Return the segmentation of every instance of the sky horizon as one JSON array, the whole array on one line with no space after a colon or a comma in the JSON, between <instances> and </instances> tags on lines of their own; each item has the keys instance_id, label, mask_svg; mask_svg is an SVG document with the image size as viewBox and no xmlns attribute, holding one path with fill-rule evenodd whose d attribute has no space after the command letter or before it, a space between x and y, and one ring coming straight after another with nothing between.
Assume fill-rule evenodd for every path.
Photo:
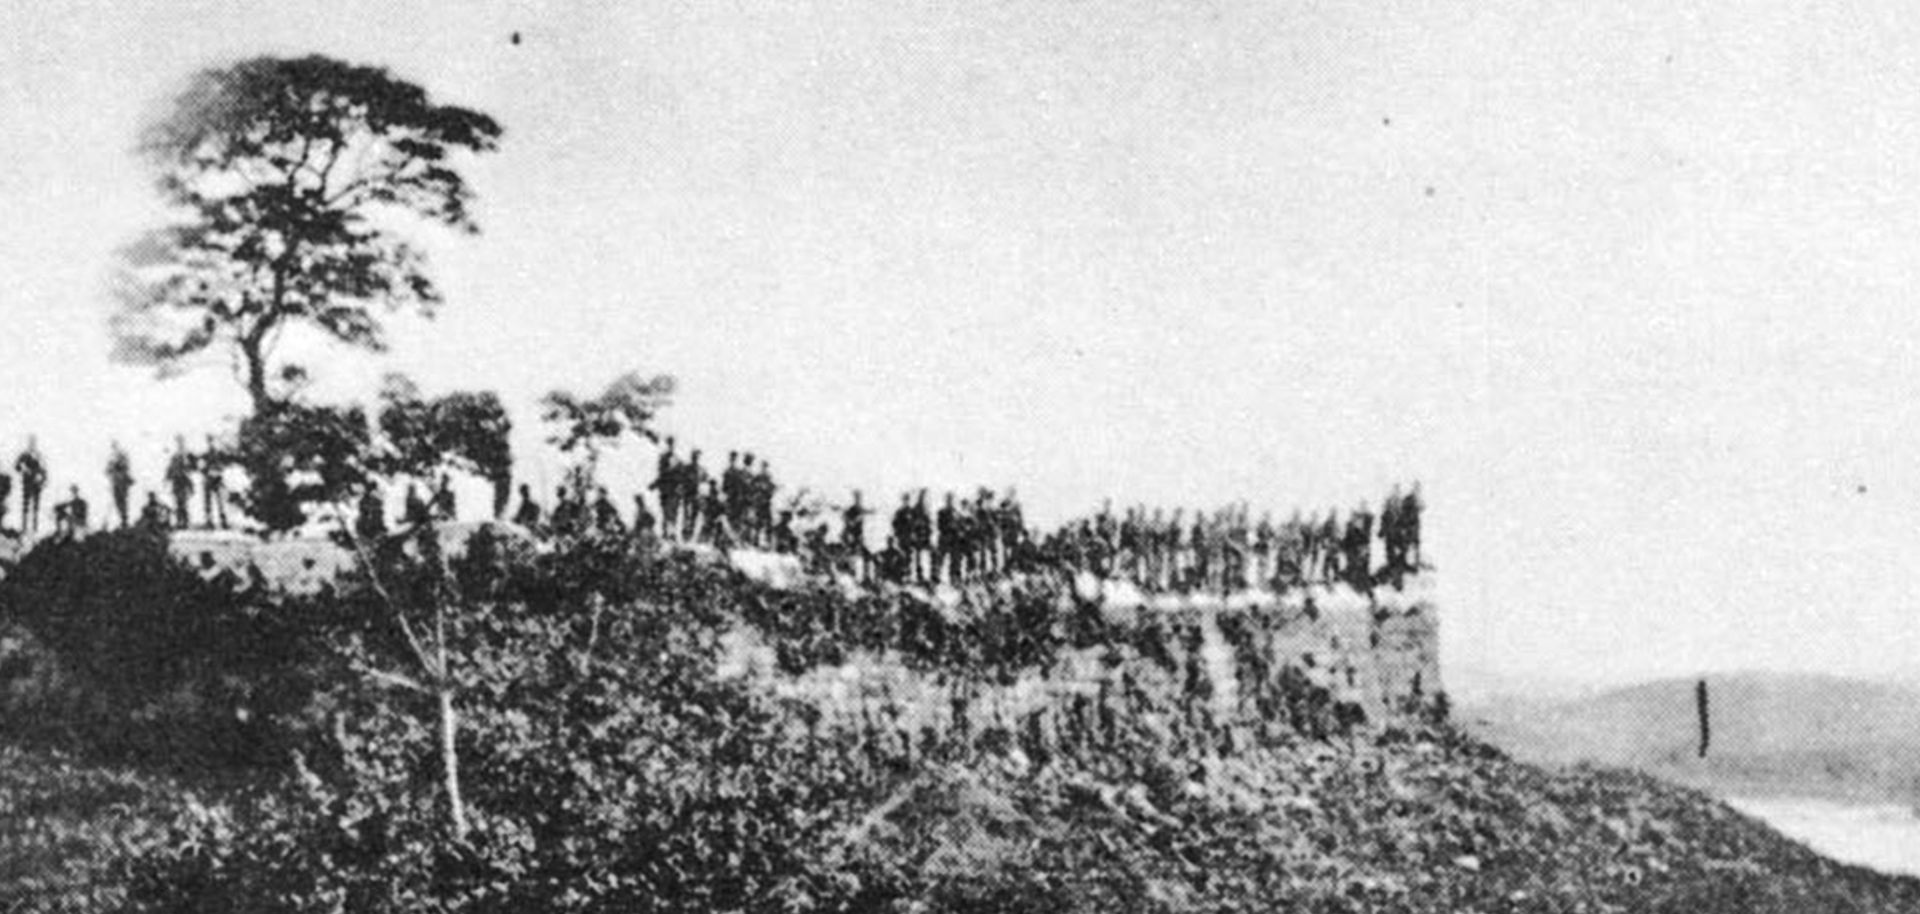
<instances>
[{"instance_id":1,"label":"sky horizon","mask_svg":"<svg viewBox=\"0 0 1920 914\"><path fill-rule=\"evenodd\" d=\"M669 4L194 2L93 2L0 9L0 95L9 114L0 191L15 216L0 225L0 362L21 379L0 404L0 456L37 434L59 490L78 482L100 510L108 441L124 440L145 486L155 486L174 434L196 441L245 407L240 384L218 362L169 382L108 360L106 276L114 250L165 216L131 145L142 123L196 70L249 55L318 53L382 67L503 124L500 152L467 163L481 235L428 243L447 303L437 320L391 319L392 352L377 358L329 349L313 364L318 398L370 400L384 371L406 371L427 391L497 389L513 412L527 479L548 491L561 464L540 448L534 403L549 388L593 391L626 370L677 375L683 391L660 424L720 462L731 448L767 455L781 481L888 505L904 487L1016 486L1036 517L1053 521L1112 499L1168 506L1341 509L1418 479L1431 506L1426 540L1440 572L1445 662L1504 673L1611 681L1760 668L1887 676L1913 668L1920 550L1916 335L1914 214L1920 211L1920 28L1891 3L1829 11L1768 2L1733 11L1638 1L1597 11L1528 4L1132 3L935 5L823 0L767 9ZM653 455L630 446L611 459L616 487L645 480Z\"/></svg>"}]
</instances>

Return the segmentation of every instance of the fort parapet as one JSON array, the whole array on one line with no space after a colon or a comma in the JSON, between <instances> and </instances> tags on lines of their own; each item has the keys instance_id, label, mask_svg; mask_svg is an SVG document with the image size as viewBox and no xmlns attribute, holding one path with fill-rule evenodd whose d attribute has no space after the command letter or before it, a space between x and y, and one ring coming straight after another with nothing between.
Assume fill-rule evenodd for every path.
<instances>
[{"instance_id":1,"label":"fort parapet","mask_svg":"<svg viewBox=\"0 0 1920 914\"><path fill-rule=\"evenodd\" d=\"M1099 715L1184 720L1215 731L1260 726L1298 713L1302 693L1375 726L1388 724L1430 708L1441 690L1438 617L1430 575L1408 575L1400 585L1362 594L1342 584L1222 593L1144 593L1129 583L1080 575L1045 574L1039 593L1053 604L1054 619L1096 619L1095 636L1058 645L1037 661L992 677L969 677L915 663L894 649L853 649L838 663L782 670L769 634L747 627L731 641L724 672L754 678L778 695L814 704L826 725L869 731L1053 731L1097 725ZM207 575L262 584L291 594L311 594L325 587L356 560L349 551L323 537L263 541L246 534L187 531L172 535L171 549L178 558ZM1009 613L1019 587L1030 600L1036 591L1033 579L969 585L965 588L882 585L879 596L898 609L932 613L959 627L984 614ZM794 556L744 550L722 554L708 547L690 547L777 592L839 587L846 603L874 594L848 581L829 582L807 575ZM516 526L484 524L448 524L439 531L449 554L457 553L472 534L490 525L509 537L528 537Z\"/></svg>"}]
</instances>

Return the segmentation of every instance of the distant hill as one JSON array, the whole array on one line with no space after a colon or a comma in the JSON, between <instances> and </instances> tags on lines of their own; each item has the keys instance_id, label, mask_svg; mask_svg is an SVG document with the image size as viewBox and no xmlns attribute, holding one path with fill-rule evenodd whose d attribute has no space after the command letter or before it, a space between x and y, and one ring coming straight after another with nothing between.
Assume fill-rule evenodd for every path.
<instances>
[{"instance_id":1,"label":"distant hill","mask_svg":"<svg viewBox=\"0 0 1920 914\"><path fill-rule=\"evenodd\" d=\"M1471 730L1522 758L1549 764L1584 761L1629 766L1724 793L1783 794L1906 801L1920 799L1920 690L1896 684L1811 674L1745 673L1708 676L1713 738L1707 759L1696 758L1697 732L1693 679L1660 680L1566 701L1504 701L1462 709L1461 718Z\"/></svg>"}]
</instances>

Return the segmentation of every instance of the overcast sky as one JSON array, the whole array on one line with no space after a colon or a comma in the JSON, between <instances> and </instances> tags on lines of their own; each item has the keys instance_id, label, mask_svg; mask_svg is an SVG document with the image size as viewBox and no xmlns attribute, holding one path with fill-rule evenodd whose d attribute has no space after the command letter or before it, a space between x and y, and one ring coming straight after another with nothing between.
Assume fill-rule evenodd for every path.
<instances>
[{"instance_id":1,"label":"overcast sky","mask_svg":"<svg viewBox=\"0 0 1920 914\"><path fill-rule=\"evenodd\" d=\"M714 453L744 447L769 456L783 481L888 501L906 485L1014 484L1043 519L1091 509L1104 496L1169 505L1346 506L1417 477L1431 501L1430 554L1442 570L1448 665L1604 679L1757 667L1886 673L1920 658L1920 423L1916 423L1916 267L1920 265L1920 34L1903 4L1678 4L1176 2L960 3L112 2L0 6L0 369L13 379L0 403L0 451L38 432L59 486L78 481L102 499L105 443L118 435L153 482L173 434L213 431L244 402L224 363L169 383L107 361L105 274L113 249L163 217L131 144L142 122L193 70L247 55L317 52L379 65L503 123L502 151L470 165L483 235L434 246L448 305L436 322L396 321L393 352L377 360L337 353L315 366L322 396L367 398L383 369L407 370L428 389L497 388L518 412L527 476L544 487L555 478L530 406L548 388L593 389L627 368L675 373L685 390L662 424ZM652 455L633 448L614 459L621 481L639 480Z\"/></svg>"}]
</instances>

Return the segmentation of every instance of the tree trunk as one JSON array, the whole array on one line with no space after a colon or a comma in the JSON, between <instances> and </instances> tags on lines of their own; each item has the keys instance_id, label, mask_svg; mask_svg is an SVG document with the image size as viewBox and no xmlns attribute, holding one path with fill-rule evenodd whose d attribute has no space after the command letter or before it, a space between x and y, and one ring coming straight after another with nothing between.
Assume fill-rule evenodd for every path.
<instances>
[{"instance_id":1,"label":"tree trunk","mask_svg":"<svg viewBox=\"0 0 1920 914\"><path fill-rule=\"evenodd\" d=\"M249 334L240 341L247 368L247 389L255 417L264 414L272 404L267 388L267 376L266 357L264 351L264 323L261 329Z\"/></svg>"},{"instance_id":2,"label":"tree trunk","mask_svg":"<svg viewBox=\"0 0 1920 914\"><path fill-rule=\"evenodd\" d=\"M458 723L451 689L443 687L437 691L439 718L439 733L444 785L447 797L452 835L457 841L465 839L468 827L461 790L456 742Z\"/></svg>"}]
</instances>

